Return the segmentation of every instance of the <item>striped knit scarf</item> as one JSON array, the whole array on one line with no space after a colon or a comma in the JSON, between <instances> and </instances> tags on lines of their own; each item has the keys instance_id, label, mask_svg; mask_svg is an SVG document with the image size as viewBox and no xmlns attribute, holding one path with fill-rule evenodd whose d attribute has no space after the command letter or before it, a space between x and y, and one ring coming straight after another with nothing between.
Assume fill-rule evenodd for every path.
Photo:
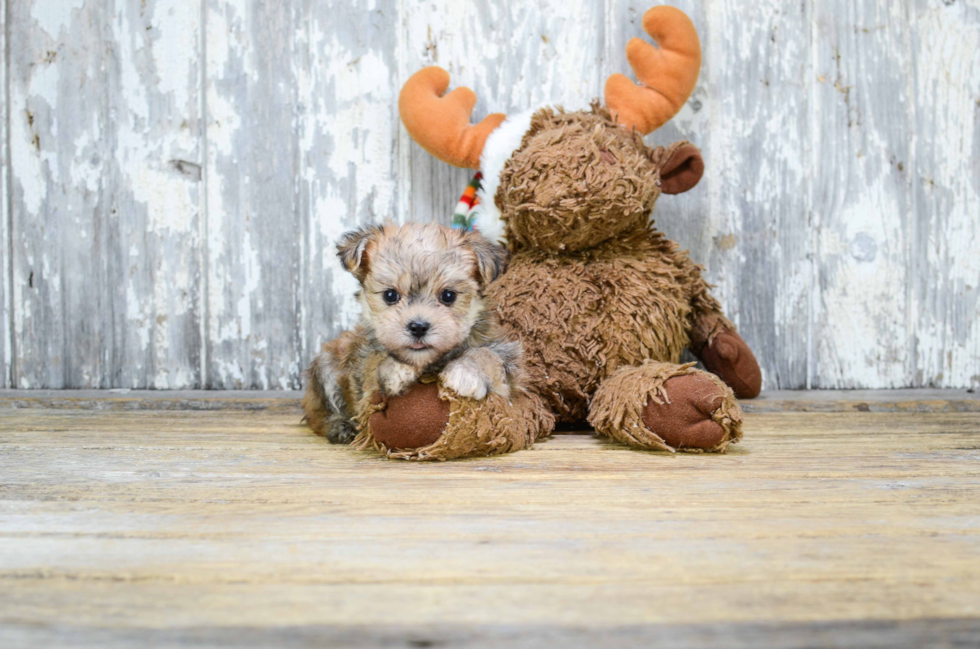
<instances>
[{"instance_id":1,"label":"striped knit scarf","mask_svg":"<svg viewBox=\"0 0 980 649\"><path fill-rule=\"evenodd\" d=\"M480 203L476 193L481 188L482 173L477 172L467 186L458 203L454 211L452 224L454 228L468 230L472 230L473 214L473 209Z\"/></svg>"}]
</instances>

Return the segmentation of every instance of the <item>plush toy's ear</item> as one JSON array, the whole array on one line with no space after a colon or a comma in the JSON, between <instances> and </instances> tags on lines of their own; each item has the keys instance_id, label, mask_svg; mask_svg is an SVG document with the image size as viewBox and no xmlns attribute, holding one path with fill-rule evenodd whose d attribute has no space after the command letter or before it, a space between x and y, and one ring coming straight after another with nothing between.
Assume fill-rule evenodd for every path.
<instances>
[{"instance_id":1,"label":"plush toy's ear","mask_svg":"<svg viewBox=\"0 0 980 649\"><path fill-rule=\"evenodd\" d=\"M483 287L488 285L506 271L509 260L509 252L504 247L492 242L477 232L468 232L464 239L465 245L473 251L476 257L477 265L477 278Z\"/></svg>"},{"instance_id":2,"label":"plush toy's ear","mask_svg":"<svg viewBox=\"0 0 980 649\"><path fill-rule=\"evenodd\" d=\"M685 143L673 150L661 168L661 192L667 194L678 194L686 192L698 184L704 172L704 163L699 150L693 144Z\"/></svg>"},{"instance_id":3,"label":"plush toy's ear","mask_svg":"<svg viewBox=\"0 0 980 649\"><path fill-rule=\"evenodd\" d=\"M345 233L337 244L337 251L338 257L346 270L352 273L360 282L366 277L369 267L369 260L366 252L369 244L377 238L382 232L382 228L378 226L367 226L362 228Z\"/></svg>"}]
</instances>

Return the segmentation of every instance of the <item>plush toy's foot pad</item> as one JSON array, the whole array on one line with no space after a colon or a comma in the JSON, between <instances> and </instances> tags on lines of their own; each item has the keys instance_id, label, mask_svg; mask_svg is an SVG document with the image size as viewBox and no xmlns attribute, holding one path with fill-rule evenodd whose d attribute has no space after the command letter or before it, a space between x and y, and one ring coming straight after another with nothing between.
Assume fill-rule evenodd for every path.
<instances>
[{"instance_id":1,"label":"plush toy's foot pad","mask_svg":"<svg viewBox=\"0 0 980 649\"><path fill-rule=\"evenodd\" d=\"M649 398L643 411L642 420L646 427L662 439L668 445L676 449L696 449L707 450L715 448L725 440L730 432L712 417L713 413L720 408L727 393L704 373L695 373L671 378L664 382L662 389L664 395L661 399Z\"/></svg>"},{"instance_id":2,"label":"plush toy's foot pad","mask_svg":"<svg viewBox=\"0 0 980 649\"><path fill-rule=\"evenodd\" d=\"M683 365L647 361L641 366L624 368L611 375L600 387L593 400L589 421L599 433L632 446L646 449L724 452L727 446L741 439L741 411L730 389L716 376L694 369L693 364Z\"/></svg>"},{"instance_id":3,"label":"plush toy's foot pad","mask_svg":"<svg viewBox=\"0 0 980 649\"><path fill-rule=\"evenodd\" d=\"M388 398L386 402L379 393L372 397L372 405L384 405L384 409L377 411L370 415L369 425L374 438L389 449L412 450L428 446L435 443L444 433L450 417L450 402L440 399L438 386L434 384L419 384L403 395Z\"/></svg>"},{"instance_id":4,"label":"plush toy's foot pad","mask_svg":"<svg viewBox=\"0 0 980 649\"><path fill-rule=\"evenodd\" d=\"M412 460L444 460L501 454L530 447L534 441L550 434L554 426L553 417L538 395L520 393L508 400L494 393L481 400L460 397L451 391L436 384L421 384L412 388L402 396L385 400L376 395L371 399L373 411L353 444L359 449L374 448L390 458Z\"/></svg>"},{"instance_id":5,"label":"plush toy's foot pad","mask_svg":"<svg viewBox=\"0 0 980 649\"><path fill-rule=\"evenodd\" d=\"M762 381L761 370L753 353L738 333L733 330L724 330L716 335L700 354L701 359L707 369L721 378L733 391L738 399L749 399L757 397L761 391Z\"/></svg>"}]
</instances>

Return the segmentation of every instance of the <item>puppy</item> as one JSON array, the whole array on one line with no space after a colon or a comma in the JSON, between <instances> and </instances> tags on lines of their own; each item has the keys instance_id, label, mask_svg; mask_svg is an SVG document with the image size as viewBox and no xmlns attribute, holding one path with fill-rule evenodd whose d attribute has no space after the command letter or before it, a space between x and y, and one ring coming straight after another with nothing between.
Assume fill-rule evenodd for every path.
<instances>
[{"instance_id":1,"label":"puppy","mask_svg":"<svg viewBox=\"0 0 980 649\"><path fill-rule=\"evenodd\" d=\"M325 344L307 372L307 387L303 403L306 419L313 431L336 443L350 443L357 433L353 415L364 411L373 395L398 396L423 377L435 378L462 397L481 399L494 392L506 398L518 385L522 372L521 344L503 339L494 316L486 310L483 289L506 269L508 251L477 234L431 224L369 226L343 235L337 253L344 267L356 277L361 286L357 296L363 311L358 327Z\"/></svg>"}]
</instances>

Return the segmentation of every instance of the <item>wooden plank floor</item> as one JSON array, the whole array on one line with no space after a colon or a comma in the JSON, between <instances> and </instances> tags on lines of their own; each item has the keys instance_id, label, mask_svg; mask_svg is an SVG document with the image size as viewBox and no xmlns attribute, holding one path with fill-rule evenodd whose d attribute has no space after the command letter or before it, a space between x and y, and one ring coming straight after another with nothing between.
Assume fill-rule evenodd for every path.
<instances>
[{"instance_id":1,"label":"wooden plank floor","mask_svg":"<svg viewBox=\"0 0 980 649\"><path fill-rule=\"evenodd\" d=\"M561 435L515 455L443 464L407 464L327 444L300 425L295 411L101 411L35 408L0 410L0 646L81 645L492 646L521 639L532 645L688 646L976 645L980 639L980 418L977 412L768 412L747 414L745 441L723 457L636 452L583 434Z\"/></svg>"}]
</instances>

